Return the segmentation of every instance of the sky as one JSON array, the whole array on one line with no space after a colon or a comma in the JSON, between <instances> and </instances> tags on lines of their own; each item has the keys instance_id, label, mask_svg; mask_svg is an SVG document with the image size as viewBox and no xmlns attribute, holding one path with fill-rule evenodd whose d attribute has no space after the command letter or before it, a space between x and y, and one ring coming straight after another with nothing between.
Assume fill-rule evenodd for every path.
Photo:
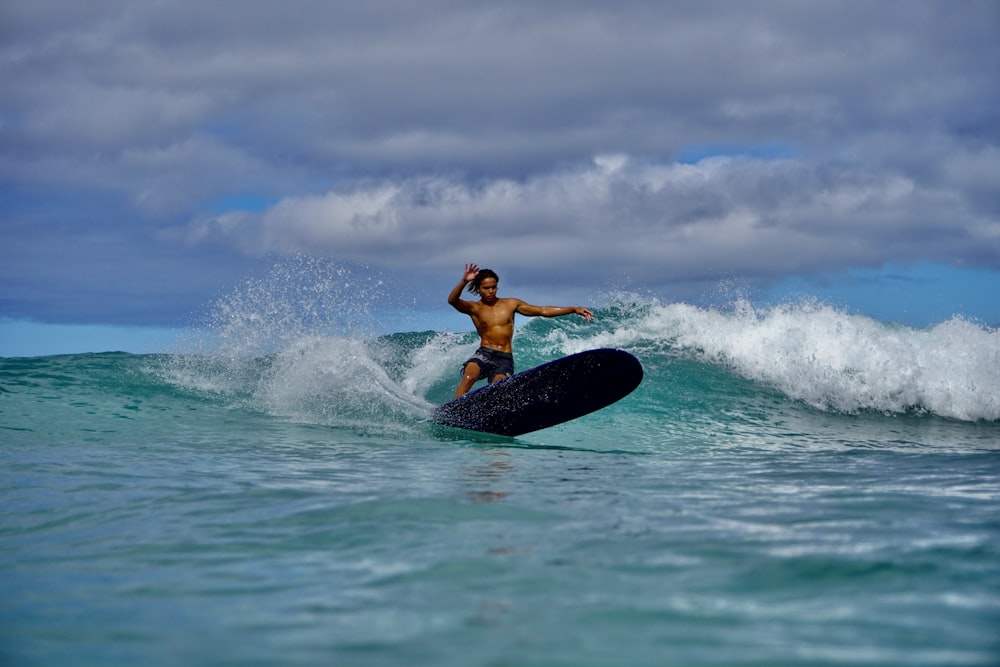
<instances>
[{"instance_id":1,"label":"sky","mask_svg":"<svg viewBox=\"0 0 1000 667\"><path fill-rule=\"evenodd\" d=\"M154 351L175 331L197 326L223 297L293 257L321 258L379 278L382 326L469 328L449 312L445 298L469 261L498 270L502 292L541 304L588 303L618 289L695 304L729 284L769 301L810 296L860 314L921 328L960 315L993 327L1000 321L1000 142L1000 4L995 0L759 1L451 0L404 1L272 0L3 0L0 17L0 357L103 350Z\"/></svg>"}]
</instances>

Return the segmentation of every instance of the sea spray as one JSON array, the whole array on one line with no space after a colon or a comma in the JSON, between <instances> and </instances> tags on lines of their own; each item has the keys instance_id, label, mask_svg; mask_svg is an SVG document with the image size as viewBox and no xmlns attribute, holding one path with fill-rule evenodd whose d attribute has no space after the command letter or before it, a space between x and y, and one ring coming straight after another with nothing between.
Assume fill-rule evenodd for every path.
<instances>
[{"instance_id":1,"label":"sea spray","mask_svg":"<svg viewBox=\"0 0 1000 667\"><path fill-rule=\"evenodd\" d=\"M370 356L365 342L374 339L374 316L384 291L380 275L331 261L301 255L277 262L263 278L252 278L212 304L200 337L190 342L187 353L170 356L164 371L171 381L188 389L226 397L231 404L290 419L345 426L380 424L394 428L401 423L400 413L412 417L427 412L429 404L403 391Z\"/></svg>"},{"instance_id":2,"label":"sea spray","mask_svg":"<svg viewBox=\"0 0 1000 667\"><path fill-rule=\"evenodd\" d=\"M296 256L277 262L263 278L251 278L211 306L205 328L209 334L207 342L215 347L212 353L229 356L251 356L278 352L305 336L324 335L357 338L369 337L375 329L373 315L384 295L384 283L379 275L365 269L357 269L334 261L304 256Z\"/></svg>"}]
</instances>

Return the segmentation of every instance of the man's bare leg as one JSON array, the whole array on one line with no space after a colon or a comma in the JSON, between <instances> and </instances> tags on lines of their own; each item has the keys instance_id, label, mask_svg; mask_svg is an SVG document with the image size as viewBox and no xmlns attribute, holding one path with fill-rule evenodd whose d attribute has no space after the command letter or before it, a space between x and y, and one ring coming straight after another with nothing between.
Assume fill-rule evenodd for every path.
<instances>
[{"instance_id":1,"label":"man's bare leg","mask_svg":"<svg viewBox=\"0 0 1000 667\"><path fill-rule=\"evenodd\" d=\"M453 397L457 398L467 393L479 378L481 371L479 366L475 361L466 363L462 377Z\"/></svg>"}]
</instances>

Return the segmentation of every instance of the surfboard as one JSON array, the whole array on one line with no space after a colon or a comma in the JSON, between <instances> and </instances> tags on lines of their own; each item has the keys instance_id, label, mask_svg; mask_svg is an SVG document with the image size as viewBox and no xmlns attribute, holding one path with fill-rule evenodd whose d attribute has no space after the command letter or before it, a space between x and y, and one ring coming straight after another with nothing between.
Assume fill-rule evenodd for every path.
<instances>
[{"instance_id":1,"label":"surfboard","mask_svg":"<svg viewBox=\"0 0 1000 667\"><path fill-rule=\"evenodd\" d=\"M435 409L430 420L436 424L507 436L516 436L546 428L580 417L605 407L625 397L639 385L643 376L642 366L634 356L622 350L603 348L578 353L543 364L466 394Z\"/></svg>"}]
</instances>

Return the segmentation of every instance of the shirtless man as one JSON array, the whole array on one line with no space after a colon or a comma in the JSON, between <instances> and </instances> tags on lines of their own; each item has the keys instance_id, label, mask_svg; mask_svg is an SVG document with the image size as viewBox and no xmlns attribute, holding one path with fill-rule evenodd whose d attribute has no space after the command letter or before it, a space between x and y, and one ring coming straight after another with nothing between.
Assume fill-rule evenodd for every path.
<instances>
[{"instance_id":1,"label":"shirtless man","mask_svg":"<svg viewBox=\"0 0 1000 667\"><path fill-rule=\"evenodd\" d=\"M469 391L476 381L486 378L492 383L514 374L512 347L515 313L527 316L557 317L572 314L580 314L588 323L592 317L592 311L583 307L534 306L516 298L497 298L498 275L490 269L480 270L476 264L466 264L462 281L455 286L448 297L448 303L458 311L470 316L481 339L481 345L476 352L463 366L462 378L455 392L455 398ZM468 291L481 296L477 302L461 300L462 290L471 282Z\"/></svg>"}]
</instances>

